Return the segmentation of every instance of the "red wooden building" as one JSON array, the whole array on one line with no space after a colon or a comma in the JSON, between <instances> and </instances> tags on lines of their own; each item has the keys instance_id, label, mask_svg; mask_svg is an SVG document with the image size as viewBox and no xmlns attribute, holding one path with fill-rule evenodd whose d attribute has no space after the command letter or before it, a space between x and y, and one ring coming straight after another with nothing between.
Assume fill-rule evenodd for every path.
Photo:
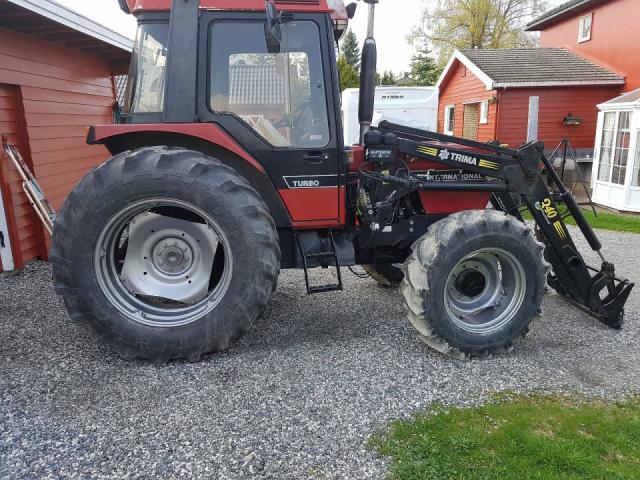
<instances>
[{"instance_id":1,"label":"red wooden building","mask_svg":"<svg viewBox=\"0 0 640 480\"><path fill-rule=\"evenodd\" d=\"M539 97L537 138L545 142L547 148L554 148L567 134L576 149L593 149L597 120L597 105L617 95L624 86L624 79L619 75L562 48L528 49L472 50L456 52L445 69L438 83L440 94L438 121L438 131L481 141L498 140L503 143L516 147L527 141L528 134L530 97ZM563 120L569 116L582 118L582 125L566 127Z\"/></svg>"},{"instance_id":2,"label":"red wooden building","mask_svg":"<svg viewBox=\"0 0 640 480\"><path fill-rule=\"evenodd\" d=\"M132 41L48 0L0 0L0 134L8 136L10 142L17 145L54 207L58 209L74 185L89 169L104 161L109 153L102 146L86 146L87 125L111 122L115 97L114 74L126 73L132 46ZM35 258L47 258L47 241L43 229L23 193L18 173L0 151L0 271L21 268L26 262Z\"/></svg>"},{"instance_id":3,"label":"red wooden building","mask_svg":"<svg viewBox=\"0 0 640 480\"><path fill-rule=\"evenodd\" d=\"M626 95L601 102L597 133L594 137L595 148L594 165L591 180L594 202L616 210L640 212L640 101L640 66L636 53L640 47L640 30L637 25L640 14L640 2L636 0L571 0L550 11L530 24L527 30L540 32L541 46L562 46L625 77L626 83L622 90Z\"/></svg>"},{"instance_id":4,"label":"red wooden building","mask_svg":"<svg viewBox=\"0 0 640 480\"><path fill-rule=\"evenodd\" d=\"M528 25L527 31L540 31L540 47L563 47L600 64L624 77L627 82L623 90L627 92L640 88L640 64L635 53L640 47L640 29L637 22L640 17L640 2L636 0L571 0L548 12Z\"/></svg>"}]
</instances>

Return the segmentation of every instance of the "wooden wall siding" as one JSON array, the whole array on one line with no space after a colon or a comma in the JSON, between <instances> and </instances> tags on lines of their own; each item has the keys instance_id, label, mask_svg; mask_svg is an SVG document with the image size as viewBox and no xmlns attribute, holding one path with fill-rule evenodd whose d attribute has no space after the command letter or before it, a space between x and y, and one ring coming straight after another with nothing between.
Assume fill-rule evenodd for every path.
<instances>
[{"instance_id":1,"label":"wooden wall siding","mask_svg":"<svg viewBox=\"0 0 640 480\"><path fill-rule=\"evenodd\" d=\"M454 135L459 136L463 136L464 113L464 104L484 101L489 99L497 93L494 91L487 91L484 83L483 83L462 65L458 63L454 68L447 82L442 85L440 95L438 117L438 131L444 134L445 107L449 105L456 105L456 113ZM488 123L483 125L479 125L478 132L478 141L489 141L495 139L496 115L496 105L489 105L489 112Z\"/></svg>"},{"instance_id":2,"label":"wooden wall siding","mask_svg":"<svg viewBox=\"0 0 640 480\"><path fill-rule=\"evenodd\" d=\"M558 88L520 89L508 89L501 93L499 105L500 110L499 115L498 140L515 148L526 141L527 133L529 99L532 95L540 97L539 116L539 139L544 141L547 149L553 149L561 141L564 136L568 136L575 148L592 149L595 141L597 117L597 105L614 97L618 94L620 87L580 87ZM563 124L563 119L569 114L583 118L583 125L566 128Z\"/></svg>"},{"instance_id":3,"label":"wooden wall siding","mask_svg":"<svg viewBox=\"0 0 640 480\"><path fill-rule=\"evenodd\" d=\"M21 99L16 110L21 110L24 126L22 151L28 150L34 173L54 208L59 209L70 191L84 174L110 156L104 146L86 146L87 126L94 124L111 123L114 98L114 90L110 67L106 61L75 50L53 45L0 27L0 84L12 84L18 86ZM7 175L11 188L19 233L18 243L23 251L24 262L42 255L34 244L42 230L40 225L34 225L23 212L31 207L24 204L16 189L19 185L17 172L10 168ZM0 118L0 133L12 133L16 126ZM0 97L0 108L9 102Z\"/></svg>"},{"instance_id":4,"label":"wooden wall siding","mask_svg":"<svg viewBox=\"0 0 640 480\"><path fill-rule=\"evenodd\" d=\"M578 13L573 17L560 22L548 28L541 33L540 43L542 47L566 47L614 70L626 77L627 82L624 91L630 91L640 88L640 64L637 60L637 51L640 46L640 28L638 28L638 15L640 8L638 0L616 0L604 3L592 9ZM578 32L579 18L591 12L594 12L593 21L592 36L590 41L578 43Z\"/></svg>"}]
</instances>

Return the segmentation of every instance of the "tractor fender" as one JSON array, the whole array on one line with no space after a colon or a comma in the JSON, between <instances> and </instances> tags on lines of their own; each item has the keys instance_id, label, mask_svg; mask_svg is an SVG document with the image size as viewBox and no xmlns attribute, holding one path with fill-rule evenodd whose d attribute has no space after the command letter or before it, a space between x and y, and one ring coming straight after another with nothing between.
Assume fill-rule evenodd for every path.
<instances>
[{"instance_id":1,"label":"tractor fender","mask_svg":"<svg viewBox=\"0 0 640 480\"><path fill-rule=\"evenodd\" d=\"M291 218L275 187L263 166L225 131L216 124L164 124L156 125L134 124L122 125L98 125L90 128L87 140L88 145L103 144L113 156L124 151L157 145L182 148L204 153L235 169L257 190L269 208L277 227L282 228L290 228L292 224Z\"/></svg>"}]
</instances>

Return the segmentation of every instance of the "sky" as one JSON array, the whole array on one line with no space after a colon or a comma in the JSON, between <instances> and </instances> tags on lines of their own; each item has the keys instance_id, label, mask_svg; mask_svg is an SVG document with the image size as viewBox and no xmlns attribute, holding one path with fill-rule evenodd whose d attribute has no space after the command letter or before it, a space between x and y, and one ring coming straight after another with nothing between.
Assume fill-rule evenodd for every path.
<instances>
[{"instance_id":1,"label":"sky","mask_svg":"<svg viewBox=\"0 0 640 480\"><path fill-rule=\"evenodd\" d=\"M434 0L381 0L376 9L376 36L378 48L378 67L379 71L391 70L397 74L408 70L410 61L413 54L413 49L407 41L407 36L415 24L419 21L423 3ZM131 38L135 35L136 22L133 16L124 14L119 8L117 0L54 0L64 5L91 19L100 23L111 29ZM367 4L360 1L356 15L352 22L351 26L361 41L366 37L367 17ZM548 0L550 7L554 7L566 0Z\"/></svg>"}]
</instances>

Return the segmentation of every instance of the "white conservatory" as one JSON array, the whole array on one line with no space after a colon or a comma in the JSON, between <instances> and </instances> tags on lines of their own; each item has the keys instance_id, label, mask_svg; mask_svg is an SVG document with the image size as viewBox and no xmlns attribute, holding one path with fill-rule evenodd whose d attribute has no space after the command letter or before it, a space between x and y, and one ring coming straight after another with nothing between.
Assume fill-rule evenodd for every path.
<instances>
[{"instance_id":1,"label":"white conservatory","mask_svg":"<svg viewBox=\"0 0 640 480\"><path fill-rule=\"evenodd\" d=\"M593 200L600 205L621 211L640 212L640 89L639 89L599 105L597 135L594 156L595 160L592 176Z\"/></svg>"}]
</instances>

